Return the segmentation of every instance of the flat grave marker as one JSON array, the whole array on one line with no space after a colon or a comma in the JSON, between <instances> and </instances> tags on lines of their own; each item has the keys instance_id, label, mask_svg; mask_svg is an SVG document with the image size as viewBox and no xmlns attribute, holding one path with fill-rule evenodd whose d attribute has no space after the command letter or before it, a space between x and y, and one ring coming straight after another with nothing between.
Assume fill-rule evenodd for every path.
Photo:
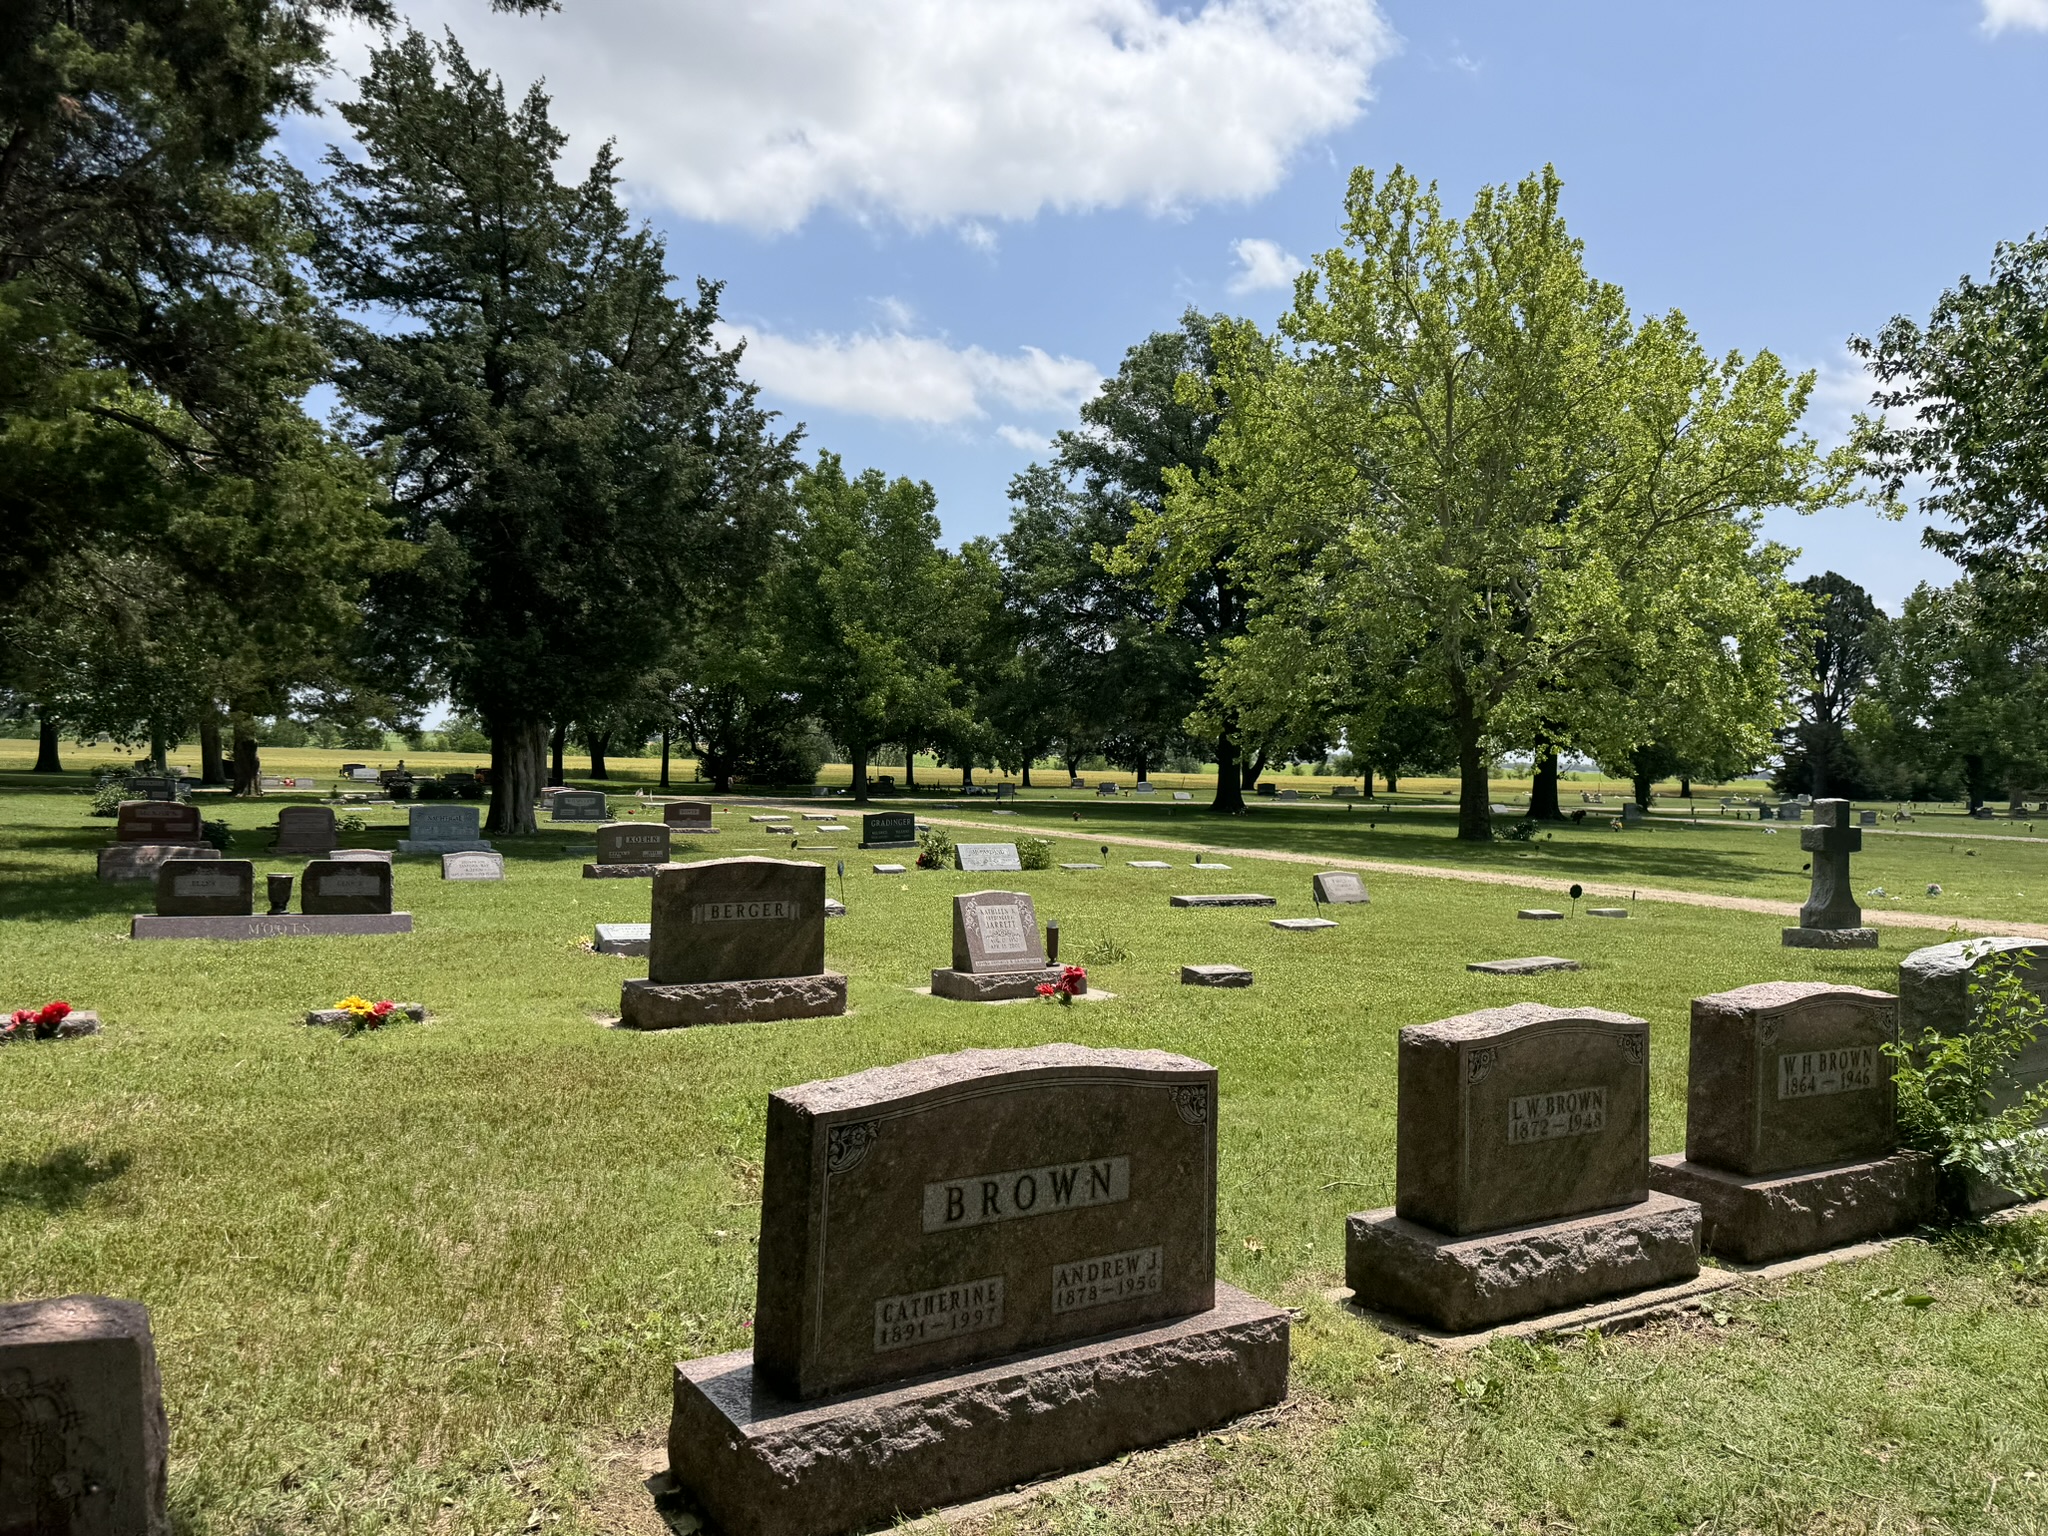
<instances>
[{"instance_id":1,"label":"flat grave marker","mask_svg":"<svg viewBox=\"0 0 2048 1536\"><path fill-rule=\"evenodd\" d=\"M1271 927L1285 931L1296 932L1308 932L1334 928L1339 925L1333 920L1313 917L1269 919Z\"/></svg>"},{"instance_id":2,"label":"flat grave marker","mask_svg":"<svg viewBox=\"0 0 2048 1536\"><path fill-rule=\"evenodd\" d=\"M1332 871L1314 874L1312 881L1313 898L1321 905L1370 904L1369 892L1357 873L1347 871Z\"/></svg>"},{"instance_id":3,"label":"flat grave marker","mask_svg":"<svg viewBox=\"0 0 2048 1536\"><path fill-rule=\"evenodd\" d=\"M1021 872L1023 866L1015 843L956 843L956 868L964 872Z\"/></svg>"},{"instance_id":4,"label":"flat grave marker","mask_svg":"<svg viewBox=\"0 0 2048 1536\"><path fill-rule=\"evenodd\" d=\"M1581 969L1580 961L1547 955L1467 963L1468 972L1510 975L1525 975L1556 971L1576 971Z\"/></svg>"},{"instance_id":5,"label":"flat grave marker","mask_svg":"<svg viewBox=\"0 0 2048 1536\"><path fill-rule=\"evenodd\" d=\"M1277 905L1276 899L1270 896L1256 893L1199 893L1170 896L1169 900L1170 908L1211 908L1273 907Z\"/></svg>"},{"instance_id":6,"label":"flat grave marker","mask_svg":"<svg viewBox=\"0 0 2048 1536\"><path fill-rule=\"evenodd\" d=\"M1192 964L1182 966L1180 976L1181 984L1223 988L1242 988L1252 986L1255 974L1246 968L1228 964Z\"/></svg>"}]
</instances>

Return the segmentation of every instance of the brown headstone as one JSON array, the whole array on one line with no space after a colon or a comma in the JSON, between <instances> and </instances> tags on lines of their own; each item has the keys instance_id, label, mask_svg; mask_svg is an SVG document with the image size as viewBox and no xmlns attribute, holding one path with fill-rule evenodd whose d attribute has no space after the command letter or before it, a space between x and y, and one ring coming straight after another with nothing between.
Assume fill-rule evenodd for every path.
<instances>
[{"instance_id":1,"label":"brown headstone","mask_svg":"<svg viewBox=\"0 0 2048 1536\"><path fill-rule=\"evenodd\" d=\"M825 869L822 865L751 856L662 866L653 877L648 981L658 985L821 975L824 971Z\"/></svg>"},{"instance_id":2,"label":"brown headstone","mask_svg":"<svg viewBox=\"0 0 2048 1536\"><path fill-rule=\"evenodd\" d=\"M670 831L666 825L631 822L614 822L602 825L597 831L597 861L601 864L660 864L669 861Z\"/></svg>"},{"instance_id":3,"label":"brown headstone","mask_svg":"<svg viewBox=\"0 0 2048 1536\"><path fill-rule=\"evenodd\" d=\"M664 824L671 828L679 830L709 830L712 820L712 808L707 802L689 801L676 801L665 804L662 811Z\"/></svg>"},{"instance_id":4,"label":"brown headstone","mask_svg":"<svg viewBox=\"0 0 2048 1536\"><path fill-rule=\"evenodd\" d=\"M124 801L119 805L115 841L126 843L156 843L199 842L204 841L199 808L188 803L148 801Z\"/></svg>"},{"instance_id":5,"label":"brown headstone","mask_svg":"<svg viewBox=\"0 0 2048 1536\"><path fill-rule=\"evenodd\" d=\"M1688 1161L1753 1175L1887 1156L1897 1149L1892 1061L1883 1048L1896 1039L1898 1002L1892 994L1819 982L1772 982L1696 999L1692 1002L1686 1152Z\"/></svg>"},{"instance_id":6,"label":"brown headstone","mask_svg":"<svg viewBox=\"0 0 2048 1536\"><path fill-rule=\"evenodd\" d=\"M158 916L237 916L250 914L253 909L253 862L245 860L205 860L172 858L158 865L154 908Z\"/></svg>"},{"instance_id":7,"label":"brown headstone","mask_svg":"<svg viewBox=\"0 0 2048 1536\"><path fill-rule=\"evenodd\" d=\"M972 974L1044 969L1048 964L1032 898L1021 892L987 891L956 895L953 902L952 970Z\"/></svg>"},{"instance_id":8,"label":"brown headstone","mask_svg":"<svg viewBox=\"0 0 2048 1536\"><path fill-rule=\"evenodd\" d=\"M306 865L301 881L300 912L310 915L343 915L392 914L393 877L391 865L383 861L315 860Z\"/></svg>"},{"instance_id":9,"label":"brown headstone","mask_svg":"<svg viewBox=\"0 0 2048 1536\"><path fill-rule=\"evenodd\" d=\"M169 1536L166 1502L167 1426L147 1309L137 1302L74 1294L63 1298L0 1305L0 1531L17 1536Z\"/></svg>"},{"instance_id":10,"label":"brown headstone","mask_svg":"<svg viewBox=\"0 0 2048 1536\"><path fill-rule=\"evenodd\" d=\"M1397 1212L1404 1219L1457 1236L1597 1212L1642 1201L1648 1195L1648 1025L1640 1018L1599 1010L1519 1004L1400 1030L1398 1053Z\"/></svg>"},{"instance_id":11,"label":"brown headstone","mask_svg":"<svg viewBox=\"0 0 2048 1536\"><path fill-rule=\"evenodd\" d=\"M336 817L332 809L325 806L289 806L279 810L276 827L275 852L280 855L297 854L325 855L334 849L337 839Z\"/></svg>"},{"instance_id":12,"label":"brown headstone","mask_svg":"<svg viewBox=\"0 0 2048 1536\"><path fill-rule=\"evenodd\" d=\"M754 1354L757 1370L782 1393L806 1399L1204 1311L1214 1304L1216 1072L1200 1061L1151 1051L1094 1050L1062 1043L1024 1050L970 1050L779 1091L769 1096Z\"/></svg>"}]
</instances>

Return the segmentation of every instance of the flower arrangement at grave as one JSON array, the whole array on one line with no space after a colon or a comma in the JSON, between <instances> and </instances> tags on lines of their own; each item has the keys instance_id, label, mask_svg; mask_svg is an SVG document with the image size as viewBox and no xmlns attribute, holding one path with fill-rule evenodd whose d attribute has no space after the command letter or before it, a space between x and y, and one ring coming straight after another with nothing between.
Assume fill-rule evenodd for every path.
<instances>
[{"instance_id":1,"label":"flower arrangement at grave","mask_svg":"<svg viewBox=\"0 0 2048 1536\"><path fill-rule=\"evenodd\" d=\"M954 850L953 838L942 828L929 827L917 833L919 850L915 861L916 867L923 869L946 869L951 862Z\"/></svg>"},{"instance_id":2,"label":"flower arrangement at grave","mask_svg":"<svg viewBox=\"0 0 2048 1536\"><path fill-rule=\"evenodd\" d=\"M383 1027L398 1011L398 1004L388 999L373 1002L359 995L351 995L338 1001L334 1006L334 1010L347 1016L344 1026L349 1033Z\"/></svg>"},{"instance_id":3,"label":"flower arrangement at grave","mask_svg":"<svg viewBox=\"0 0 2048 1536\"><path fill-rule=\"evenodd\" d=\"M1035 990L1039 996L1065 1006L1071 1004L1076 994L1084 990L1087 972L1082 966L1065 966L1057 982L1040 983Z\"/></svg>"},{"instance_id":4,"label":"flower arrangement at grave","mask_svg":"<svg viewBox=\"0 0 2048 1536\"><path fill-rule=\"evenodd\" d=\"M73 1011L72 1004L60 999L51 1001L36 1009L16 1009L0 1026L0 1043L22 1040L46 1040L56 1038L63 1022Z\"/></svg>"}]
</instances>

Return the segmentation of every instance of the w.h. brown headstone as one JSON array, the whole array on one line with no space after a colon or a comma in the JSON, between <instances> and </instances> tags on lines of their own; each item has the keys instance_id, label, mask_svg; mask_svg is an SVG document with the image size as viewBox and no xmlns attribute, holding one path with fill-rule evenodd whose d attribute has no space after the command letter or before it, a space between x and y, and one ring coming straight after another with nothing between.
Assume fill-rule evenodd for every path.
<instances>
[{"instance_id":1,"label":"w.h. brown headstone","mask_svg":"<svg viewBox=\"0 0 2048 1536\"><path fill-rule=\"evenodd\" d=\"M1696 1205L1648 1189L1648 1035L1645 1021L1617 1013L1517 1004L1400 1031L1396 1199L1394 1209L1353 1214L1347 1224L1347 1275L1360 1305L1401 1313L1453 1330L1471 1329L1696 1275L1700 1213Z\"/></svg>"},{"instance_id":2,"label":"w.h. brown headstone","mask_svg":"<svg viewBox=\"0 0 2048 1536\"><path fill-rule=\"evenodd\" d=\"M845 1012L846 978L824 969L825 868L818 864L750 856L660 866L653 875L648 978L623 983L620 1018L627 1027L658 1029L703 1024L830 1016Z\"/></svg>"},{"instance_id":3,"label":"w.h. brown headstone","mask_svg":"<svg viewBox=\"0 0 2048 1536\"><path fill-rule=\"evenodd\" d=\"M1214 1280L1216 1073L1204 1063L1161 1053L1053 1047L963 1052L780 1091L769 1099L754 1349L678 1365L669 1451L674 1478L733 1536L820 1536L978 1496L1013 1483L1196 1432L1285 1397L1287 1315Z\"/></svg>"},{"instance_id":4,"label":"w.h. brown headstone","mask_svg":"<svg viewBox=\"0 0 2048 1536\"><path fill-rule=\"evenodd\" d=\"M1743 1262L1761 1262L1866 1240L1918 1224L1931 1213L1935 1194L1935 1165L1923 1155L1898 1150L1891 1046L1897 1038L1898 1000L1886 993L1816 982L1772 982L1693 1000L1692 1006L1686 1153L1652 1161L1652 1186L1701 1204L1705 1246Z\"/></svg>"}]
</instances>

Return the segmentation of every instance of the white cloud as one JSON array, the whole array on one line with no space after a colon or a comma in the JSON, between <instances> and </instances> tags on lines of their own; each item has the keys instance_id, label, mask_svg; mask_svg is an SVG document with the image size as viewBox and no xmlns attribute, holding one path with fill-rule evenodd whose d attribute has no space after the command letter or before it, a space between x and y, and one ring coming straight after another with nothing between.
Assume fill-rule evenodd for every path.
<instances>
[{"instance_id":1,"label":"white cloud","mask_svg":"<svg viewBox=\"0 0 2048 1536\"><path fill-rule=\"evenodd\" d=\"M816 334L799 340L759 328L721 324L721 342L747 341L743 371L768 391L795 402L884 419L942 425L984 418L997 406L1025 414L1070 414L1094 392L1103 376L1092 363L1029 346L1004 356L975 345L957 349L942 339L895 330L844 335Z\"/></svg>"},{"instance_id":2,"label":"white cloud","mask_svg":"<svg viewBox=\"0 0 2048 1536\"><path fill-rule=\"evenodd\" d=\"M1232 248L1240 267L1228 285L1233 294L1244 294L1262 290L1291 288L1295 278L1305 269L1305 263L1273 241L1260 238L1247 238L1233 242Z\"/></svg>"},{"instance_id":3,"label":"white cloud","mask_svg":"<svg viewBox=\"0 0 2048 1536\"><path fill-rule=\"evenodd\" d=\"M1009 424L1002 424L995 429L998 438L1021 451L1034 453L1046 447L1050 440L1047 433Z\"/></svg>"},{"instance_id":4,"label":"white cloud","mask_svg":"<svg viewBox=\"0 0 2048 1536\"><path fill-rule=\"evenodd\" d=\"M1986 31L1996 34L2010 28L2026 28L2048 32L2048 0L1983 0L1983 25Z\"/></svg>"},{"instance_id":5,"label":"white cloud","mask_svg":"<svg viewBox=\"0 0 2048 1536\"><path fill-rule=\"evenodd\" d=\"M895 218L914 228L954 224L972 244L993 239L973 221L1126 206L1162 211L1261 196L1276 187L1298 149L1357 120L1369 98L1371 69L1394 49L1394 35L1373 0L1051 0L578 0L547 16L494 16L482 0L408 0L408 19L433 35L452 25L474 59L502 73L515 95L542 75L580 156L616 137L630 181L682 215L769 231L791 230L821 206ZM365 34L358 32L342 63L360 69Z\"/></svg>"}]
</instances>

